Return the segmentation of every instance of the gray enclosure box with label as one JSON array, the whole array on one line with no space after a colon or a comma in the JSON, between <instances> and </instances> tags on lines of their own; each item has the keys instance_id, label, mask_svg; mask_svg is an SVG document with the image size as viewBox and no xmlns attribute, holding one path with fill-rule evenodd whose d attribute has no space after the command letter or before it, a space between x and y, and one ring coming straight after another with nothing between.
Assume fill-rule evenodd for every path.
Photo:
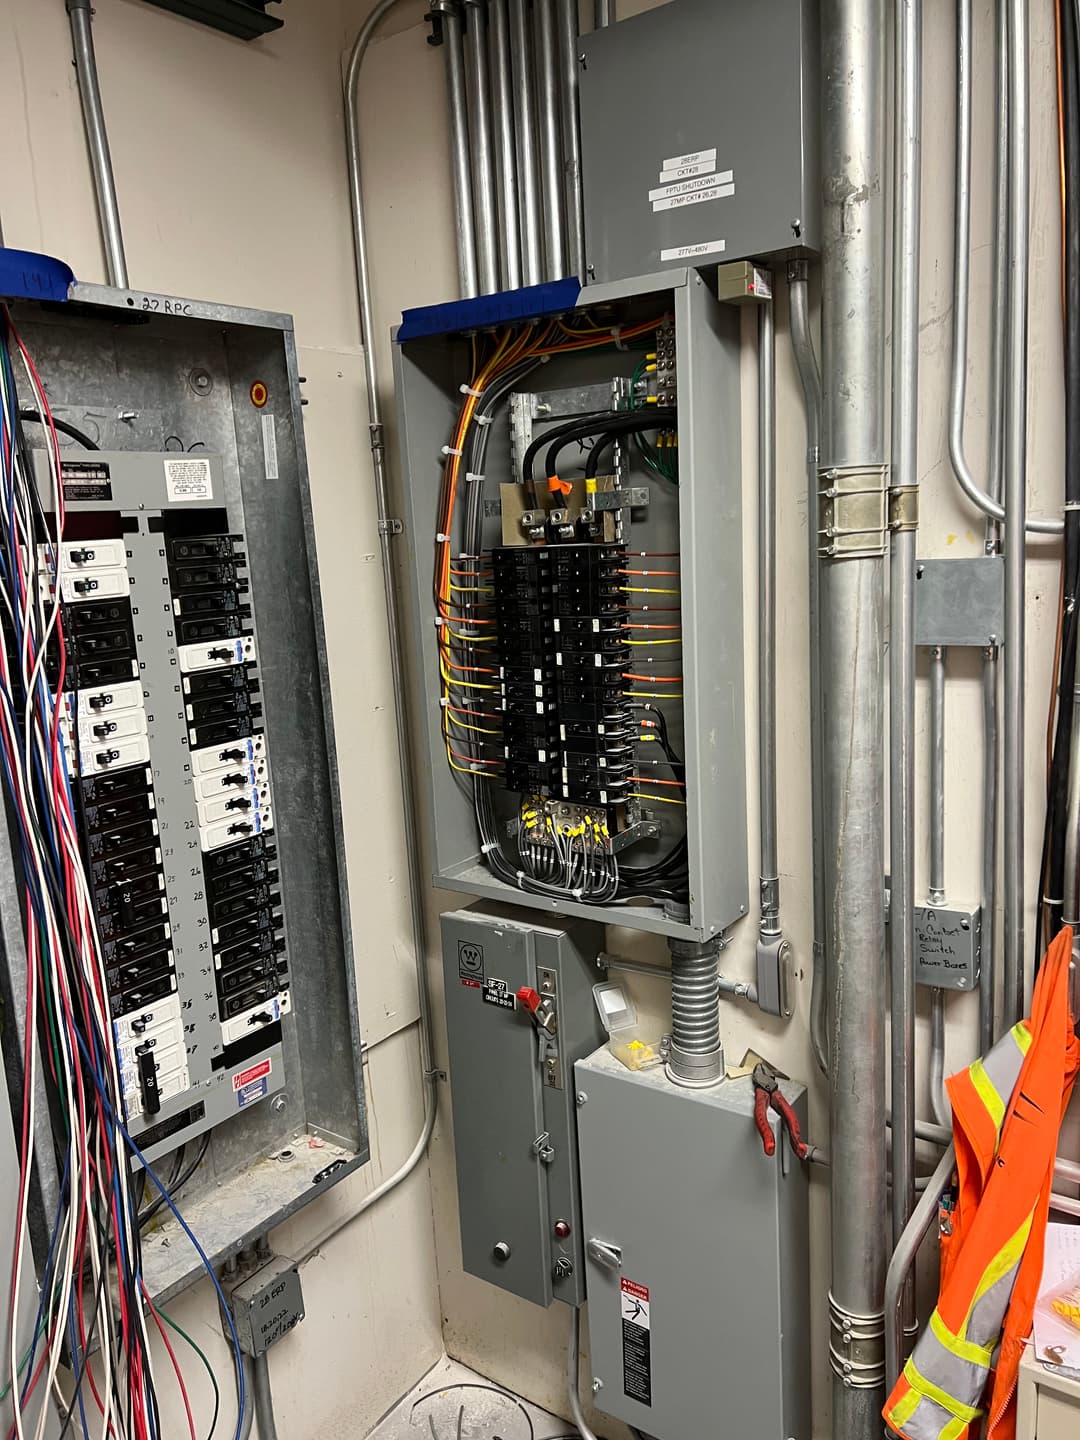
<instances>
[{"instance_id":1,"label":"gray enclosure box with label","mask_svg":"<svg viewBox=\"0 0 1080 1440\"><path fill-rule=\"evenodd\" d=\"M593 1401L601 1410L650 1435L670 1440L696 1440L721 1434L752 1440L810 1440L808 1197L806 1165L796 1160L770 1112L778 1150L768 1159L753 1120L753 1085L747 1077L695 1092L671 1083L661 1068L632 1073L605 1049L576 1066L576 1089L588 1097L577 1114L586 1251L591 1374L602 1383ZM786 1080L782 1086L806 1130L806 1092Z\"/></svg>"},{"instance_id":2,"label":"gray enclosure box with label","mask_svg":"<svg viewBox=\"0 0 1080 1440\"><path fill-rule=\"evenodd\" d=\"M788 257L817 251L820 241L820 182L818 162L818 44L816 0L675 0L670 4L579 37L582 151L588 280L606 281L678 264L706 265L747 258Z\"/></svg>"},{"instance_id":3,"label":"gray enclosure box with label","mask_svg":"<svg viewBox=\"0 0 1080 1440\"><path fill-rule=\"evenodd\" d=\"M481 906L442 915L441 921L463 1265L467 1272L542 1306L558 1298L576 1306L584 1299L584 1267L577 1168L574 1063L597 1047L604 1038L591 988L601 978L595 961L603 946L603 928L581 920L537 926L524 914ZM535 1020L515 996L524 986L544 997Z\"/></svg>"}]
</instances>

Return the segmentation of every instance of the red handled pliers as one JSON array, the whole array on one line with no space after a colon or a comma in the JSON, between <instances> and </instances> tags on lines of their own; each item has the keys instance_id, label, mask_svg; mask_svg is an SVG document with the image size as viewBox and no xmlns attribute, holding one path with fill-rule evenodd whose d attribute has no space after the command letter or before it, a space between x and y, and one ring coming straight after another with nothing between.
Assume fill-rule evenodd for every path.
<instances>
[{"instance_id":1,"label":"red handled pliers","mask_svg":"<svg viewBox=\"0 0 1080 1440\"><path fill-rule=\"evenodd\" d=\"M805 1160L809 1152L808 1146L802 1140L800 1124L792 1107L781 1092L777 1075L774 1069L764 1061L755 1065L752 1076L755 1093L754 1118L756 1127L762 1139L765 1154L769 1157L775 1155L776 1141L767 1115L770 1105L780 1118L786 1130L793 1151L800 1160Z\"/></svg>"}]
</instances>

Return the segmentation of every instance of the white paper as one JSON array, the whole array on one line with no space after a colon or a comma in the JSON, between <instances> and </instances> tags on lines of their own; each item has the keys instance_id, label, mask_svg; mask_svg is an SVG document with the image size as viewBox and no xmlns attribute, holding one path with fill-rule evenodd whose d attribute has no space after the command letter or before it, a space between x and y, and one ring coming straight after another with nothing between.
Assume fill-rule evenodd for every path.
<instances>
[{"instance_id":1,"label":"white paper","mask_svg":"<svg viewBox=\"0 0 1080 1440\"><path fill-rule=\"evenodd\" d=\"M213 499L211 463L209 459L186 455L181 457L167 459L163 462L168 499L173 502L204 502Z\"/></svg>"},{"instance_id":2,"label":"white paper","mask_svg":"<svg viewBox=\"0 0 1080 1440\"><path fill-rule=\"evenodd\" d=\"M1049 1369L1067 1372L1080 1379L1080 1330L1052 1311L1046 1297L1058 1287L1071 1280L1080 1281L1080 1227L1052 1222L1047 1227L1043 1272L1038 1303L1035 1308L1033 1328L1035 1357Z\"/></svg>"}]
</instances>

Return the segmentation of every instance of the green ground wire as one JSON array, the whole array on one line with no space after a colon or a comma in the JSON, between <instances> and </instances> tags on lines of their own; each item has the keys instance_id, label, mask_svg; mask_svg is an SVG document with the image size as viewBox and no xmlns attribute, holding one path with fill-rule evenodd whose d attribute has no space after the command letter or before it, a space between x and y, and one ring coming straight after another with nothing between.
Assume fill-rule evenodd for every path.
<instances>
[{"instance_id":1,"label":"green ground wire","mask_svg":"<svg viewBox=\"0 0 1080 1440\"><path fill-rule=\"evenodd\" d=\"M203 1351L192 1337L174 1320L163 1310L163 1309L158 1312L165 1323L182 1338L199 1357L209 1377L213 1389L214 1399L214 1405L213 1416L208 1440L211 1440L215 1432L220 1408L220 1392L215 1373L213 1368Z\"/></svg>"}]
</instances>

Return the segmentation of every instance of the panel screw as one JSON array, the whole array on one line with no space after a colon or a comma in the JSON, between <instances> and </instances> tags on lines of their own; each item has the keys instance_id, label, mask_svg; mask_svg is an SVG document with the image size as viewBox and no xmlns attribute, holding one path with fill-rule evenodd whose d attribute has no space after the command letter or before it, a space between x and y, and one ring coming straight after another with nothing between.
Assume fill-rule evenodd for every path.
<instances>
[{"instance_id":1,"label":"panel screw","mask_svg":"<svg viewBox=\"0 0 1080 1440\"><path fill-rule=\"evenodd\" d=\"M588 1099L586 1092L582 1091L578 1091L576 1097L576 1102L578 1107L584 1106Z\"/></svg>"},{"instance_id":2,"label":"panel screw","mask_svg":"<svg viewBox=\"0 0 1080 1440\"><path fill-rule=\"evenodd\" d=\"M603 1381L598 1377L593 1377L592 1382L592 1390L593 1394L596 1394L603 1389Z\"/></svg>"},{"instance_id":3,"label":"panel screw","mask_svg":"<svg viewBox=\"0 0 1080 1440\"><path fill-rule=\"evenodd\" d=\"M189 372L188 381L190 387L197 396L204 397L210 394L214 387L214 380L208 371L202 368L196 368Z\"/></svg>"},{"instance_id":4,"label":"panel screw","mask_svg":"<svg viewBox=\"0 0 1080 1440\"><path fill-rule=\"evenodd\" d=\"M281 1114L286 1110L287 1104L287 1097L283 1094L278 1094L271 1100L271 1111L275 1114Z\"/></svg>"}]
</instances>

